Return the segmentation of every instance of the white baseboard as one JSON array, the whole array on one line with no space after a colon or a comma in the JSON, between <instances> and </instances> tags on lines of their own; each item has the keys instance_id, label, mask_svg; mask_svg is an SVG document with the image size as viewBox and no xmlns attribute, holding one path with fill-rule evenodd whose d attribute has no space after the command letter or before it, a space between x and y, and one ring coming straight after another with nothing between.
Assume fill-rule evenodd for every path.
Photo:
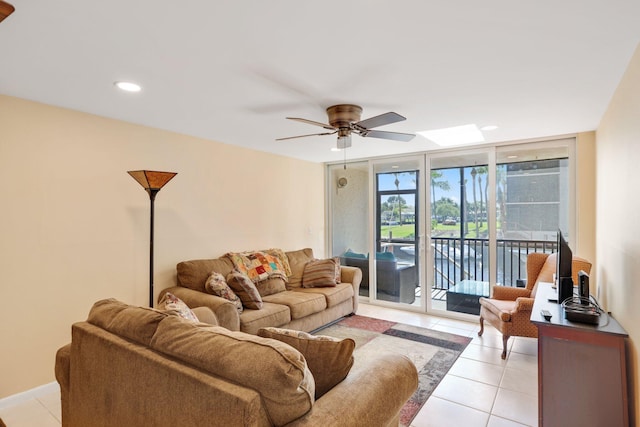
<instances>
[{"instance_id":1,"label":"white baseboard","mask_svg":"<svg viewBox=\"0 0 640 427\"><path fill-rule=\"evenodd\" d=\"M31 400L57 392L60 390L59 385L56 381L16 394L0 399L0 410L20 404L27 401Z\"/></svg>"}]
</instances>

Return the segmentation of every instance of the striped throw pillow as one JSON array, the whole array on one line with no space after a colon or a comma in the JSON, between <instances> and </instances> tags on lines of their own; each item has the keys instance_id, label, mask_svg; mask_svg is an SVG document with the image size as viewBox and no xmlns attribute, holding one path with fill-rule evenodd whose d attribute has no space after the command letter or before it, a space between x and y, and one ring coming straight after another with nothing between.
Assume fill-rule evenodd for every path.
<instances>
[{"instance_id":1,"label":"striped throw pillow","mask_svg":"<svg viewBox=\"0 0 640 427\"><path fill-rule=\"evenodd\" d=\"M339 272L339 265L335 258L328 259L312 260L305 264L302 280L302 285L304 288L323 287L335 287L338 282L337 280L337 272Z\"/></svg>"}]
</instances>

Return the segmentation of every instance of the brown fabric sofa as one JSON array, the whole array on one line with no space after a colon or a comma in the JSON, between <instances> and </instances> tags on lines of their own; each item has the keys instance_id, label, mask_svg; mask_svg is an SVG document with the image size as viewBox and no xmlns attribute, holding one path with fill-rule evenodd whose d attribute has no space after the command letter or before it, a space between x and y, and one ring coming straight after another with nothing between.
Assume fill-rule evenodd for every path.
<instances>
[{"instance_id":1,"label":"brown fabric sofa","mask_svg":"<svg viewBox=\"0 0 640 427\"><path fill-rule=\"evenodd\" d=\"M55 371L61 390L62 426L267 426L278 425L303 426L398 426L399 411L417 387L417 370L407 358L395 354L357 360L346 378L318 398L314 397L315 380L300 352L283 342L205 324L190 322L170 313L148 308L135 307L110 299L97 302L92 308L87 320L72 325L72 342L57 352Z\"/></svg>"},{"instance_id":2,"label":"brown fabric sofa","mask_svg":"<svg viewBox=\"0 0 640 427\"><path fill-rule=\"evenodd\" d=\"M280 327L309 332L357 311L359 288L362 278L362 271L356 267L341 266L341 282L334 287L302 288L302 282L305 264L315 258L311 248L285 252L291 271L287 282L278 283L279 279L269 279L268 288L271 292L278 291L262 297L264 305L261 309L246 309L240 315L232 302L206 292L205 284L211 272L217 272L226 277L235 267L228 257L224 256L214 259L193 260L181 262L177 265L177 279L178 285L161 291L160 300L166 292L170 292L182 300L190 307L208 307L215 313L220 325L230 330L256 334L261 327Z\"/></svg>"}]
</instances>

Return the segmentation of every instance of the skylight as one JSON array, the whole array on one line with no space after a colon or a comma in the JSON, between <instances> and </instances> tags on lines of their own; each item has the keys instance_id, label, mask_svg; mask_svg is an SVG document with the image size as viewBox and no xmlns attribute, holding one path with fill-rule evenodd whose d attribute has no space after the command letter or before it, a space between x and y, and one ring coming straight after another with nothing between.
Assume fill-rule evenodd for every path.
<instances>
[{"instance_id":1,"label":"skylight","mask_svg":"<svg viewBox=\"0 0 640 427\"><path fill-rule=\"evenodd\" d=\"M416 132L419 134L439 145L444 146L451 146L468 144L482 142L486 141L482 133L475 124L467 124L469 125L464 125L447 128Z\"/></svg>"}]
</instances>

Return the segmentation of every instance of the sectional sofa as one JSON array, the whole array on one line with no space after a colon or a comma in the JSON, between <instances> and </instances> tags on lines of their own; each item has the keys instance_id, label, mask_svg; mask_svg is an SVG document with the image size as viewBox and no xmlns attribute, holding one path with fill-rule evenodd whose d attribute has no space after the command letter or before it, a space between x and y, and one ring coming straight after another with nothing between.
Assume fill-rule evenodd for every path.
<instances>
[{"instance_id":1,"label":"sectional sofa","mask_svg":"<svg viewBox=\"0 0 640 427\"><path fill-rule=\"evenodd\" d=\"M323 337L311 338L308 343L331 346L328 351L303 352L282 341L217 327L215 315L208 308L198 308L198 319L209 319L214 325L189 321L170 312L144 307L134 307L109 298L95 303L86 320L72 325L72 342L61 348L56 355L55 373L61 389L62 423L63 427L150 426L319 426L328 427L371 426L397 426L401 409L417 387L417 370L409 359L394 353L354 360L350 351L342 361L331 359L339 352L333 351L333 345L355 345L347 340L331 341ZM312 357L331 362L325 374L306 362ZM318 384L330 384L319 394ZM337 378L331 378L337 369L343 373Z\"/></svg>"},{"instance_id":2,"label":"sectional sofa","mask_svg":"<svg viewBox=\"0 0 640 427\"><path fill-rule=\"evenodd\" d=\"M261 309L244 308L240 314L236 307L231 301L208 292L206 286L207 281L214 272L226 277L238 267L232 261L233 257L226 254L214 259L203 259L180 262L177 266L177 285L166 289L161 292L159 299L163 299L165 292L170 292L182 300L190 307L208 307L214 312L220 325L232 331L243 331L254 335L261 327L279 327L309 332L356 312L358 305L359 286L362 280L362 271L357 267L340 266L337 282L307 287L303 286L305 281L305 269L315 258L311 248L284 252L278 249L271 249L255 252L270 254L282 260L287 277L273 276L255 283L263 303Z\"/></svg>"}]
</instances>

